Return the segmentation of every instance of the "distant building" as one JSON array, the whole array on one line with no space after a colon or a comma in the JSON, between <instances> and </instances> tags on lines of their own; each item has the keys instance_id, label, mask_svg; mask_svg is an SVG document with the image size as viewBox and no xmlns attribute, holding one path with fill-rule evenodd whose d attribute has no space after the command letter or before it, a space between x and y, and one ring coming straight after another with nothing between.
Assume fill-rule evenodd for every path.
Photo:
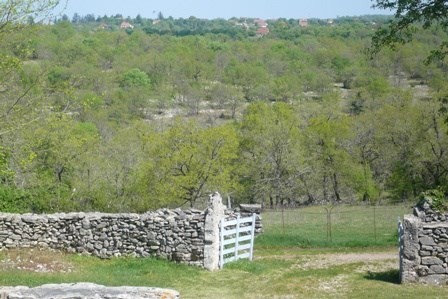
<instances>
[{"instance_id":1,"label":"distant building","mask_svg":"<svg viewBox=\"0 0 448 299\"><path fill-rule=\"evenodd\" d=\"M235 20L230 21L236 26L241 27L247 30L251 27L247 24L246 20L239 22L241 21Z\"/></svg>"},{"instance_id":2,"label":"distant building","mask_svg":"<svg viewBox=\"0 0 448 299\"><path fill-rule=\"evenodd\" d=\"M257 28L256 35L260 37L267 35L271 32L270 31L268 27L268 23L265 20L261 19L255 19L254 22Z\"/></svg>"},{"instance_id":3,"label":"distant building","mask_svg":"<svg viewBox=\"0 0 448 299\"><path fill-rule=\"evenodd\" d=\"M266 28L268 27L268 23L265 20L261 19L256 19L254 22L258 28Z\"/></svg>"},{"instance_id":4,"label":"distant building","mask_svg":"<svg viewBox=\"0 0 448 299\"><path fill-rule=\"evenodd\" d=\"M270 32L268 28L266 27L261 27L257 29L256 34L256 35L261 37L262 36L268 35Z\"/></svg>"},{"instance_id":5,"label":"distant building","mask_svg":"<svg viewBox=\"0 0 448 299\"><path fill-rule=\"evenodd\" d=\"M299 24L299 26L304 27L308 27L309 23L308 25L308 20L306 19L300 19Z\"/></svg>"},{"instance_id":6,"label":"distant building","mask_svg":"<svg viewBox=\"0 0 448 299\"><path fill-rule=\"evenodd\" d=\"M124 21L123 21L120 26L121 29L133 29L134 27L133 25L128 22Z\"/></svg>"}]
</instances>

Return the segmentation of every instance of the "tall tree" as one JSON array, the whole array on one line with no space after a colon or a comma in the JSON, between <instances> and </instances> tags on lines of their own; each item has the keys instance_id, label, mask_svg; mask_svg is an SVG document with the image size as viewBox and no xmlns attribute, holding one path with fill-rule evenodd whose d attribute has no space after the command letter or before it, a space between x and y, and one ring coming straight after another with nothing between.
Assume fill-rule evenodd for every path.
<instances>
[{"instance_id":1,"label":"tall tree","mask_svg":"<svg viewBox=\"0 0 448 299\"><path fill-rule=\"evenodd\" d=\"M30 76L27 72L23 70L23 58L27 59L29 55L14 55L14 52L7 48L0 51L0 84L2 91L2 103L0 107L0 136L10 132L19 125L16 118L13 118L14 114L23 114L32 110L30 109L23 109L23 104L26 106L30 101L32 91L41 83L38 75ZM11 39L14 39L16 35L35 27L27 22L29 17L33 17L35 22L41 21L47 18L59 3L57 0L9 0L0 2L0 39L4 45L10 44ZM23 119L25 123L30 120L26 117L21 116L17 118ZM21 36L26 40L31 34ZM21 52L26 52L30 49L25 47Z\"/></svg>"},{"instance_id":2,"label":"tall tree","mask_svg":"<svg viewBox=\"0 0 448 299\"><path fill-rule=\"evenodd\" d=\"M14 31L20 28L25 28L26 24L31 16L34 20L34 22L39 22L46 19L54 12L54 8L60 3L60 0L7 0L0 2L0 33L4 33L10 31Z\"/></svg>"},{"instance_id":3,"label":"tall tree","mask_svg":"<svg viewBox=\"0 0 448 299\"><path fill-rule=\"evenodd\" d=\"M438 26L448 33L448 3L444 0L389 0L371 0L376 3L372 7L395 11L393 20L387 24L387 26L379 29L372 38L372 46L369 51L374 55L386 46L394 48L398 44L403 44L410 41L413 37L416 31L416 26L421 24L424 29L428 29L432 26ZM445 57L448 53L448 41L442 41L439 45L438 49L433 49L429 55L430 60L435 58L439 59Z\"/></svg>"},{"instance_id":4,"label":"tall tree","mask_svg":"<svg viewBox=\"0 0 448 299\"><path fill-rule=\"evenodd\" d=\"M251 201L267 201L270 206L295 201L300 193L300 182L306 173L306 166L303 162L303 152L300 146L298 124L292 107L284 103L277 103L272 105L261 102L257 102L250 105L245 112L241 126L241 156L245 180L249 187L248 196Z\"/></svg>"},{"instance_id":5,"label":"tall tree","mask_svg":"<svg viewBox=\"0 0 448 299\"><path fill-rule=\"evenodd\" d=\"M20 199L29 199L24 190L26 184L22 185L23 179L23 173L33 163L35 156L29 145L23 145L21 135L34 124L43 119L48 115L42 105L38 105L45 98L42 78L44 73L40 65L31 63L24 64L25 60L35 59L31 43L32 37L43 21L48 20L60 1L54 0L8 0L0 2L0 38L1 42L0 53L0 166L0 190L0 207L8 208L6 201L17 200L16 208L23 209L30 208L30 203ZM23 151L23 147L27 148L27 155L21 156L18 152Z\"/></svg>"},{"instance_id":6,"label":"tall tree","mask_svg":"<svg viewBox=\"0 0 448 299\"><path fill-rule=\"evenodd\" d=\"M148 198L147 207L168 206L186 204L192 207L196 204L203 205L202 201L212 192L219 191L223 194L233 192L238 188L235 173L238 145L237 135L233 126L229 125L207 128L201 128L197 122L193 121L186 123L177 120L168 130L155 137L148 154L148 162L142 166L142 182L138 187L142 189L142 195Z\"/></svg>"}]
</instances>

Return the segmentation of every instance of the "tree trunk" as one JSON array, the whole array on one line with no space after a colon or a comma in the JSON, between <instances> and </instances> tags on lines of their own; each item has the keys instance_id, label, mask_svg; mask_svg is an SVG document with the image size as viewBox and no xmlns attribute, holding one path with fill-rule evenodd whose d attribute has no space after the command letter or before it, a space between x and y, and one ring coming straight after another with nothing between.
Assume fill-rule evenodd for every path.
<instances>
[{"instance_id":1,"label":"tree trunk","mask_svg":"<svg viewBox=\"0 0 448 299\"><path fill-rule=\"evenodd\" d=\"M339 185L337 177L337 175L334 171L333 176L333 185L334 193L336 201L341 201L341 198L339 192Z\"/></svg>"},{"instance_id":2,"label":"tree trunk","mask_svg":"<svg viewBox=\"0 0 448 299\"><path fill-rule=\"evenodd\" d=\"M307 202L308 204L312 204L314 202L314 198L309 189L305 179L301 176L299 178L300 180L303 184L304 185L307 196Z\"/></svg>"},{"instance_id":3,"label":"tree trunk","mask_svg":"<svg viewBox=\"0 0 448 299\"><path fill-rule=\"evenodd\" d=\"M328 192L327 187L328 179L327 175L324 175L323 180L323 196L324 202L328 202Z\"/></svg>"}]
</instances>

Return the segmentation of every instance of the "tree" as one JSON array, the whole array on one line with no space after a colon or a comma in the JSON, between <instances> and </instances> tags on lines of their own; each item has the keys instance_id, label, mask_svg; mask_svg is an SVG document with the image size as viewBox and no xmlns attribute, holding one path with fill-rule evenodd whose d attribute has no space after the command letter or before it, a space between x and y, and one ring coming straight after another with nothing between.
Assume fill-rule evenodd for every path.
<instances>
[{"instance_id":1,"label":"tree","mask_svg":"<svg viewBox=\"0 0 448 299\"><path fill-rule=\"evenodd\" d=\"M142 195L148 198L147 207L174 206L182 204L188 204L192 207L199 202L206 199L211 192L219 191L223 194L230 193L237 189L237 180L234 173L238 151L238 138L233 125L226 125L202 129L196 121L185 122L178 120L168 130L155 137L148 156L148 162L142 166L143 173L140 188L143 188Z\"/></svg>"},{"instance_id":2,"label":"tree","mask_svg":"<svg viewBox=\"0 0 448 299\"><path fill-rule=\"evenodd\" d=\"M416 31L416 27L421 24L425 30L433 26L440 26L446 33L448 30L448 3L444 0L415 0L411 1L407 0L375 0L373 7L382 9L395 10L394 19L388 23L386 27L382 27L376 32L372 38L372 45L369 51L373 55L377 53L385 46L394 49L397 44L403 44L409 42L413 37ZM448 53L448 41L444 41L440 43L439 48L431 51L427 60L439 59L445 57Z\"/></svg>"},{"instance_id":3,"label":"tree","mask_svg":"<svg viewBox=\"0 0 448 299\"><path fill-rule=\"evenodd\" d=\"M45 98L42 92L42 68L36 64L25 65L22 61L33 59L33 52L31 48L30 41L36 28L40 28L37 24L49 18L59 2L55 0L9 0L0 2L0 38L2 46L0 48L0 104L0 210L22 212L30 209L31 204L29 195L16 177L22 176L22 170L32 164L35 154L28 151L28 155L18 157L22 141L18 137L34 123L41 119L45 118L45 114L38 103L38 99Z\"/></svg>"},{"instance_id":4,"label":"tree","mask_svg":"<svg viewBox=\"0 0 448 299\"><path fill-rule=\"evenodd\" d=\"M123 75L120 81L120 87L126 88L135 87L145 87L151 84L151 83L150 79L146 73L137 68L135 68L128 71L124 74Z\"/></svg>"},{"instance_id":5,"label":"tree","mask_svg":"<svg viewBox=\"0 0 448 299\"><path fill-rule=\"evenodd\" d=\"M24 113L20 106L30 98L31 91L40 83L38 79L25 80L26 73L24 77L22 58L24 58L5 51L7 49L1 49L0 54L0 83L2 90L2 105L0 105L0 136L13 130L13 128L17 128L17 124L13 118L14 112ZM57 5L60 1L52 0L26 0L8 1L0 1L0 39L5 45L18 34L28 28L34 28L28 21L29 17L33 17L36 23L46 18ZM21 119L28 121L27 117L20 116ZM29 49L24 49L23 53Z\"/></svg>"},{"instance_id":6,"label":"tree","mask_svg":"<svg viewBox=\"0 0 448 299\"><path fill-rule=\"evenodd\" d=\"M38 22L47 19L57 5L59 4L60 0L8 0L0 2L0 35L6 32L15 31L20 28L26 28L26 26L30 17L34 18L34 22Z\"/></svg>"},{"instance_id":7,"label":"tree","mask_svg":"<svg viewBox=\"0 0 448 299\"><path fill-rule=\"evenodd\" d=\"M376 0L375 8L395 10L394 19L376 32L372 38L372 44L369 51L372 56L379 52L383 47L389 47L395 50L397 44L404 44L413 40L421 27L426 31L434 30L448 33L448 2L444 0ZM401 163L396 163L396 168L392 174L398 174L391 178L394 186L404 185L399 191L410 189L414 197L425 188L432 188L446 185L445 177L447 169L443 166L446 152L442 150L444 139L443 129L436 116L437 112L433 111L429 115L429 124L422 122L418 124L417 129L426 129L424 136L430 137L425 144L430 144L430 150L426 151L421 157L415 157L411 154ZM426 60L426 64L433 62L438 62L438 66L444 67L445 58L448 54L448 43L446 39L441 39L432 47ZM447 102L446 94L441 96L436 79L431 82L437 90L442 105L438 112L445 113L445 122L448 122L445 106ZM409 192L401 192L404 196L409 197ZM420 156L424 150L424 146L419 151Z\"/></svg>"},{"instance_id":8,"label":"tree","mask_svg":"<svg viewBox=\"0 0 448 299\"><path fill-rule=\"evenodd\" d=\"M72 206L66 207L65 203L69 202L70 196L73 187L73 175L78 168L82 165L82 162L91 149L95 148L98 140L97 128L91 123L76 122L70 115L54 113L40 123L38 128L28 131L26 145L32 146L30 149L24 148L26 154L34 154L33 165L36 169L33 169L34 177L27 182L23 180L22 185L34 185L34 188L42 186L46 186L49 192L48 198L47 208L58 210L67 210L72 208Z\"/></svg>"},{"instance_id":9,"label":"tree","mask_svg":"<svg viewBox=\"0 0 448 299\"><path fill-rule=\"evenodd\" d=\"M209 96L213 106L217 108L222 109L226 108L230 110L232 119L235 119L236 113L237 111L243 103L244 96L241 90L235 86L223 84L221 83L217 83L210 89Z\"/></svg>"},{"instance_id":10,"label":"tree","mask_svg":"<svg viewBox=\"0 0 448 299\"><path fill-rule=\"evenodd\" d=\"M93 150L80 161L74 184L77 190L73 198L82 204L83 209L93 209L105 211L138 211L142 212L148 210L140 199L146 197L138 193L139 189L134 182L138 180L137 170L141 164L145 162L143 154L150 141L153 134L152 130L146 123L140 122L134 122L127 127L123 127L109 140L104 140Z\"/></svg>"},{"instance_id":11,"label":"tree","mask_svg":"<svg viewBox=\"0 0 448 299\"><path fill-rule=\"evenodd\" d=\"M308 151L307 155L312 158L313 169L316 175L322 183L322 193L324 202L342 202L342 188L350 182L349 174L354 174L351 160L343 146L344 139L348 139L348 135L350 134L348 118L338 114L330 115L323 113L310 119L310 124L305 134L304 142Z\"/></svg>"},{"instance_id":12,"label":"tree","mask_svg":"<svg viewBox=\"0 0 448 299\"><path fill-rule=\"evenodd\" d=\"M284 103L267 104L262 102L256 102L247 107L241 126L241 164L246 173L243 175L246 185L249 189L247 195L252 202L268 199L270 206L292 202L296 200L301 190L300 182L307 171L302 158L303 151L300 146L299 139L298 121L291 106Z\"/></svg>"}]
</instances>

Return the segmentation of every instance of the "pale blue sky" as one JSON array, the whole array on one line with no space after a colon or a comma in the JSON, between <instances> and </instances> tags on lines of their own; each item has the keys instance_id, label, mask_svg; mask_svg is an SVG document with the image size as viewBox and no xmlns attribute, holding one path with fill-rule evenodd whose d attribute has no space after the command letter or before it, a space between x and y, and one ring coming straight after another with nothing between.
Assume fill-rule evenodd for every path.
<instances>
[{"instance_id":1,"label":"pale blue sky","mask_svg":"<svg viewBox=\"0 0 448 299\"><path fill-rule=\"evenodd\" d=\"M156 18L159 11L161 11L165 17L171 16L175 18L187 18L191 16L195 16L199 18L219 18L244 17L277 18L334 18L344 16L356 16L370 14L390 14L390 11L376 10L371 9L372 0L214 0L161 0L157 1L145 0L69 0L64 13L71 17L75 12L81 15L92 14L97 16L121 14L126 17L134 17L138 14L144 17L151 18ZM68 0L60 0L64 2Z\"/></svg>"}]
</instances>

